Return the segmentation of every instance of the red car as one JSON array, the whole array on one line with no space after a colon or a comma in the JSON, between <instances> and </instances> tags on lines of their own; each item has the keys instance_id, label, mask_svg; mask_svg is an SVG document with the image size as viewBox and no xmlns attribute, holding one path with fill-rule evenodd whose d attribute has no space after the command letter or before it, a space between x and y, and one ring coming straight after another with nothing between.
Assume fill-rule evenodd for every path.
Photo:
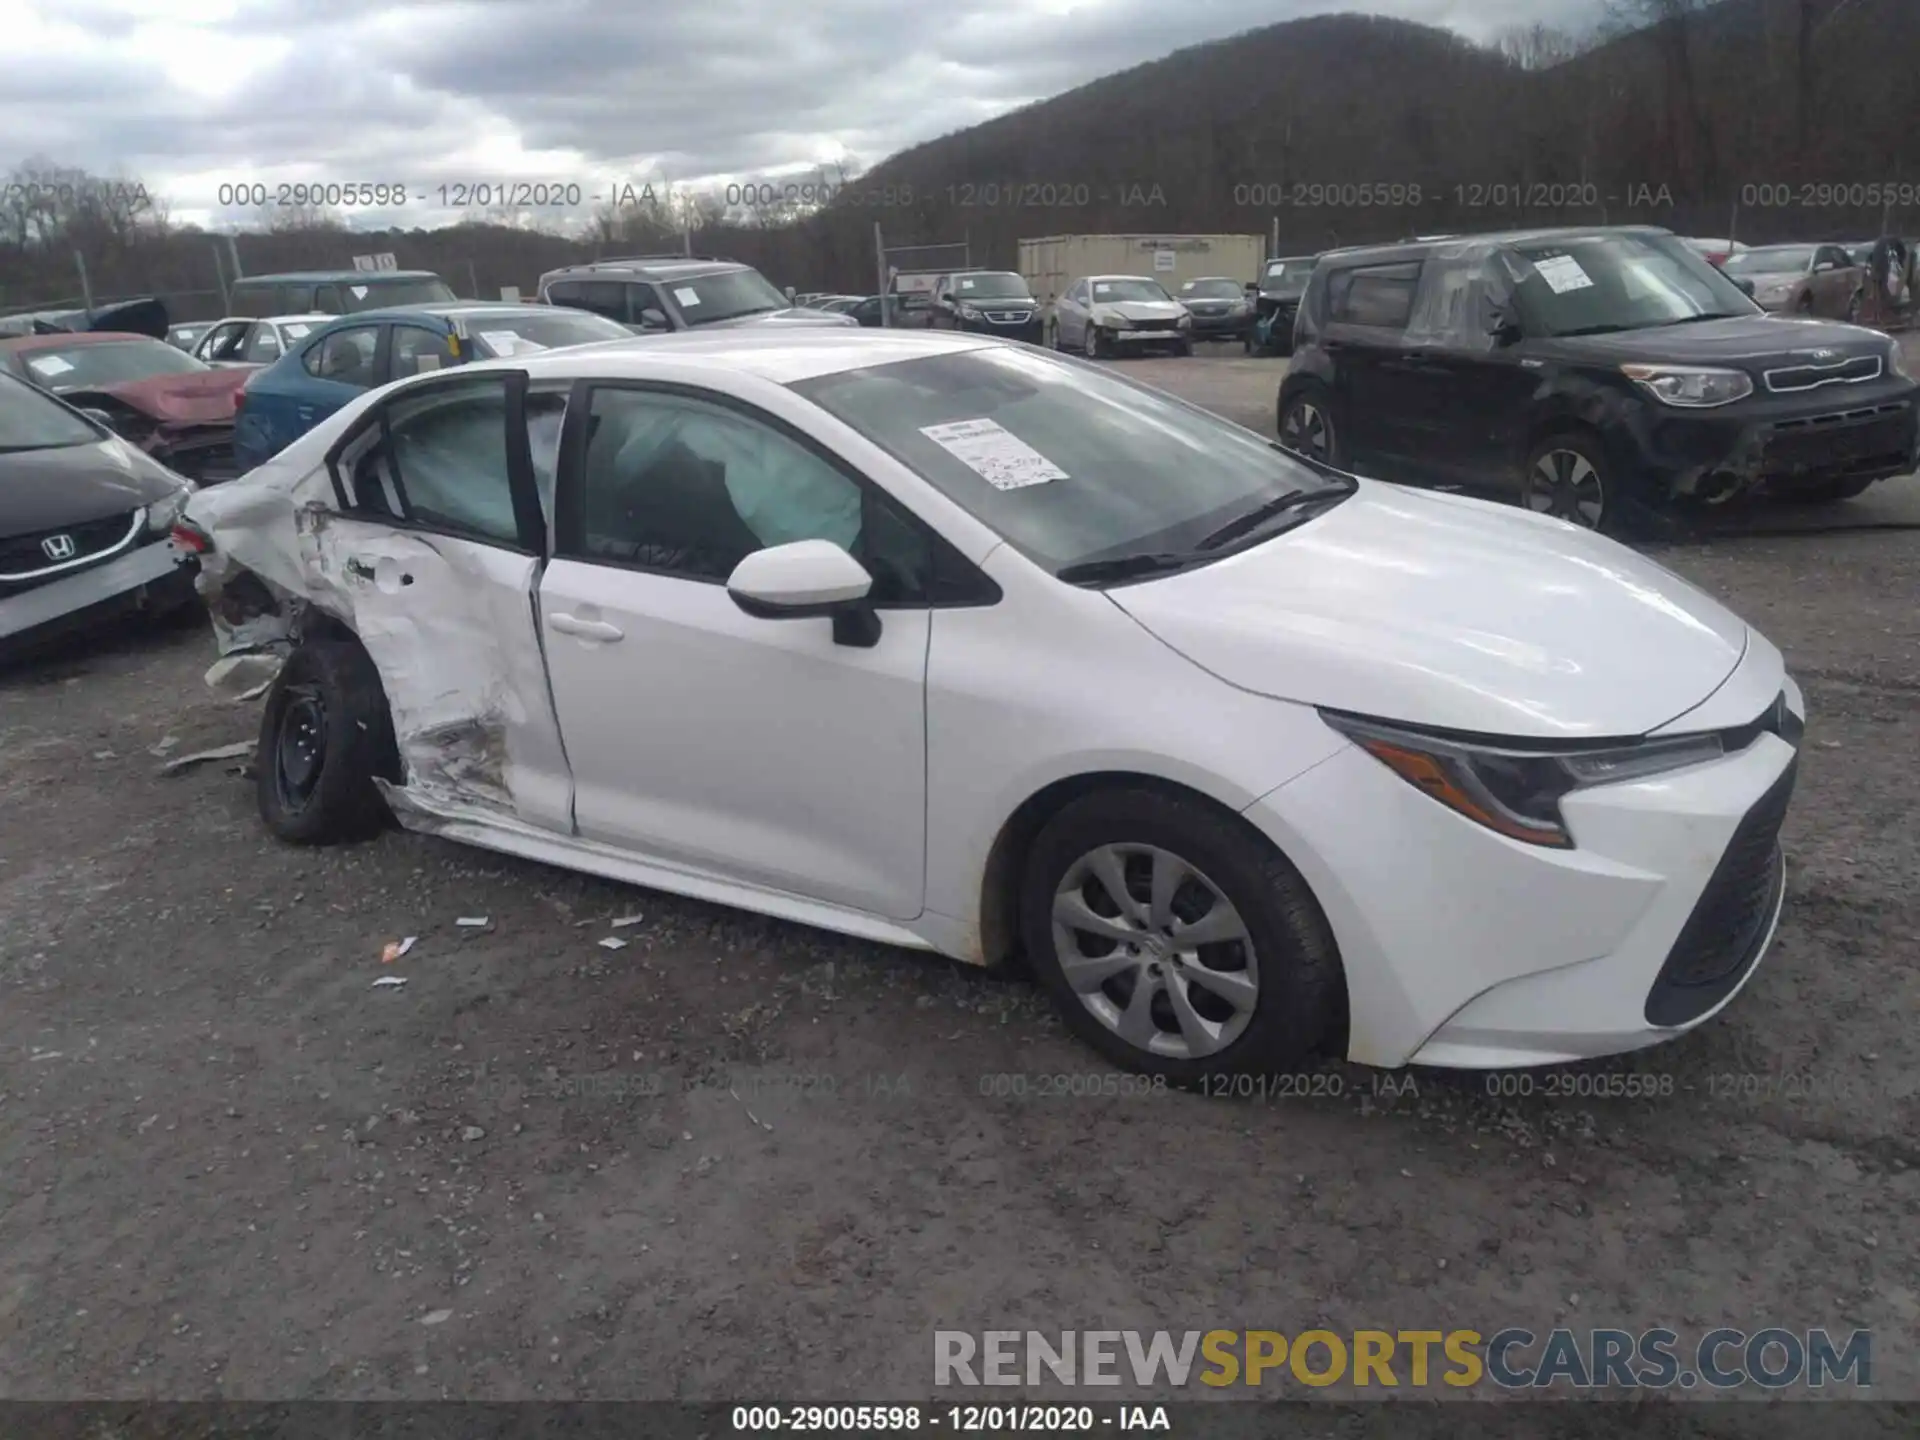
<instances>
[{"instance_id":1,"label":"red car","mask_svg":"<svg viewBox=\"0 0 1920 1440\"><path fill-rule=\"evenodd\" d=\"M150 335L112 331L60 332L0 340L0 368L90 413L157 460L201 484L232 478L236 472L232 440L237 395L251 369L215 368Z\"/></svg>"}]
</instances>

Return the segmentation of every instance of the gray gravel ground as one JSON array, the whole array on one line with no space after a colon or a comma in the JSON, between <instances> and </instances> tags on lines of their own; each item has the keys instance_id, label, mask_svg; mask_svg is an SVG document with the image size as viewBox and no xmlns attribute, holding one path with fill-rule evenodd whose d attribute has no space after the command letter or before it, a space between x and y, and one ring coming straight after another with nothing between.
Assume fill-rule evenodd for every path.
<instances>
[{"instance_id":1,"label":"gray gravel ground","mask_svg":"<svg viewBox=\"0 0 1920 1440\"><path fill-rule=\"evenodd\" d=\"M216 698L199 683L211 649L201 629L117 634L59 660L0 676L0 1397L930 1399L935 1328L1535 1328L1871 1327L1877 1393L1920 1399L1920 1143L1916 1143L1920 625L1913 533L1733 539L1662 555L1783 645L1813 714L1788 841L1792 887L1775 952L1729 1013L1677 1043L1502 1096L1503 1077L1370 1073L1335 1063L1305 1100L1042 1096L1040 1076L1102 1073L1023 982L397 832L360 847L309 852L269 841L232 761L162 778L162 757L251 737L258 709ZM1639 1075L1665 1096L1605 1100L1540 1093L1570 1076ZM1197 360L1175 384L1271 391L1274 365L1229 384ZM382 946L411 934L413 952L383 966Z\"/></svg>"}]
</instances>

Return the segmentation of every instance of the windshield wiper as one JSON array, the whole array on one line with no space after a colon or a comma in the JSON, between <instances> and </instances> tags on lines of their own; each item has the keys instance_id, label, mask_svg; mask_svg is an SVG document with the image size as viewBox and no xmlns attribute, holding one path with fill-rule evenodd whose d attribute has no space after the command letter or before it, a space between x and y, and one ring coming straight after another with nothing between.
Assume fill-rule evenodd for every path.
<instances>
[{"instance_id":1,"label":"windshield wiper","mask_svg":"<svg viewBox=\"0 0 1920 1440\"><path fill-rule=\"evenodd\" d=\"M1638 328L1614 324L1599 324L1554 332L1554 338L1569 338L1623 332L1629 329Z\"/></svg>"},{"instance_id":2,"label":"windshield wiper","mask_svg":"<svg viewBox=\"0 0 1920 1440\"><path fill-rule=\"evenodd\" d=\"M1071 564L1056 572L1056 578L1067 583L1079 583L1121 579L1176 570L1194 563L1195 555L1169 552L1139 552Z\"/></svg>"},{"instance_id":3,"label":"windshield wiper","mask_svg":"<svg viewBox=\"0 0 1920 1440\"><path fill-rule=\"evenodd\" d=\"M1655 328L1668 328L1675 326L1729 318L1742 318L1733 312L1707 312L1664 322L1662 326Z\"/></svg>"},{"instance_id":4,"label":"windshield wiper","mask_svg":"<svg viewBox=\"0 0 1920 1440\"><path fill-rule=\"evenodd\" d=\"M1268 500L1255 508L1231 519L1195 543L1195 549L1201 551L1214 550L1257 529L1268 521L1289 513L1300 511L1320 502L1331 502L1348 497L1358 488L1358 482L1348 477L1340 477L1327 488L1295 492Z\"/></svg>"}]
</instances>

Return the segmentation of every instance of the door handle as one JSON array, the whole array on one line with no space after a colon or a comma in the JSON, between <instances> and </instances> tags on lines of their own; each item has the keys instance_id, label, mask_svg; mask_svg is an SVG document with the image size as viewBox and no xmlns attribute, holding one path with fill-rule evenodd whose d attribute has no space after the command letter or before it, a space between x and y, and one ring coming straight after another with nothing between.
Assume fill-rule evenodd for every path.
<instances>
[{"instance_id":1,"label":"door handle","mask_svg":"<svg viewBox=\"0 0 1920 1440\"><path fill-rule=\"evenodd\" d=\"M556 613L549 616L549 625L554 630L580 639L611 643L624 639L624 632L619 628L606 622L584 619L567 613Z\"/></svg>"}]
</instances>

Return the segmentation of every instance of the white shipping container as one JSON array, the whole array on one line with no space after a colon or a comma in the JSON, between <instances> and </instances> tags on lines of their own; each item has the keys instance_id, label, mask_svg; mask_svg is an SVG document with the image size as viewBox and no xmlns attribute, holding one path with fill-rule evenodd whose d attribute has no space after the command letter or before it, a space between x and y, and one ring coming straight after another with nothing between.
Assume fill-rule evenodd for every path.
<instances>
[{"instance_id":1,"label":"white shipping container","mask_svg":"<svg viewBox=\"0 0 1920 1440\"><path fill-rule=\"evenodd\" d=\"M1257 280L1266 252L1265 236L1240 234L1180 235L1138 233L1105 235L1064 235L1021 240L1018 270L1042 304L1058 296L1073 280L1090 275L1139 275L1153 278L1174 293L1187 280L1218 275L1249 283Z\"/></svg>"}]
</instances>

